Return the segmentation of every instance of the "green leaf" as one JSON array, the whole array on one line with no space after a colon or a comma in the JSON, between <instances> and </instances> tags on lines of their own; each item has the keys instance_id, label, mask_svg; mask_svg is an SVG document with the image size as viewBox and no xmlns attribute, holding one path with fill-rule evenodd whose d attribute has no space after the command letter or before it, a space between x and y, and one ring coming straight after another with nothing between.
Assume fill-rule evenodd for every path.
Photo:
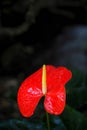
<instances>
[{"instance_id":1,"label":"green leaf","mask_svg":"<svg viewBox=\"0 0 87 130\"><path fill-rule=\"evenodd\" d=\"M60 116L64 124L67 128L67 130L87 130L87 119L84 115L77 111L67 105L64 111Z\"/></svg>"},{"instance_id":2,"label":"green leaf","mask_svg":"<svg viewBox=\"0 0 87 130\"><path fill-rule=\"evenodd\" d=\"M67 94L74 88L79 88L77 87L82 86L83 82L84 82L85 74L79 70L71 70L72 74L72 78L71 79L67 84L66 86Z\"/></svg>"},{"instance_id":3,"label":"green leaf","mask_svg":"<svg viewBox=\"0 0 87 130\"><path fill-rule=\"evenodd\" d=\"M82 86L78 88L74 88L72 92L71 90L71 92L67 94L67 104L75 108L78 108L83 105L87 102L87 88L83 86Z\"/></svg>"},{"instance_id":4,"label":"green leaf","mask_svg":"<svg viewBox=\"0 0 87 130\"><path fill-rule=\"evenodd\" d=\"M81 72L82 71L77 70L73 70L75 71L72 71L73 75L71 80L70 81L66 86L67 92L67 104L75 108L77 108L83 105L84 105L87 100L87 91L86 78L87 78L86 74Z\"/></svg>"}]
</instances>

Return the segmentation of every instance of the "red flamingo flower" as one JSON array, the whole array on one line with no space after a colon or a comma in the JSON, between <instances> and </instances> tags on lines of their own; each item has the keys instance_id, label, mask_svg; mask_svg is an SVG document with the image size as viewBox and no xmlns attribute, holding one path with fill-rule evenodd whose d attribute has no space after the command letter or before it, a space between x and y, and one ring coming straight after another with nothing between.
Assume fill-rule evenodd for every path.
<instances>
[{"instance_id":1,"label":"red flamingo flower","mask_svg":"<svg viewBox=\"0 0 87 130\"><path fill-rule=\"evenodd\" d=\"M71 71L64 67L56 67L49 65L43 65L43 67L41 68L33 74L24 80L20 87L18 91L17 99L19 108L21 113L24 117L28 117L32 116L35 110L35 109L39 102L41 98L41 97L45 96L44 103L44 107L47 112L51 114L58 115L62 113L64 109L66 101L66 94L65 87L64 87L67 82L71 79L72 75Z\"/></svg>"}]
</instances>

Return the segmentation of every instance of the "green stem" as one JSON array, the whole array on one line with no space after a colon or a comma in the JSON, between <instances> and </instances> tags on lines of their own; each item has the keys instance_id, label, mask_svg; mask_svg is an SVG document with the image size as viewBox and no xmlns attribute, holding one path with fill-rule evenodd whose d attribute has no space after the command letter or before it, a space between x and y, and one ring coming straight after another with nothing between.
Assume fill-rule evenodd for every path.
<instances>
[{"instance_id":1,"label":"green stem","mask_svg":"<svg viewBox=\"0 0 87 130\"><path fill-rule=\"evenodd\" d=\"M49 115L46 111L47 124L47 126L48 130L52 130L50 128L50 124Z\"/></svg>"}]
</instances>

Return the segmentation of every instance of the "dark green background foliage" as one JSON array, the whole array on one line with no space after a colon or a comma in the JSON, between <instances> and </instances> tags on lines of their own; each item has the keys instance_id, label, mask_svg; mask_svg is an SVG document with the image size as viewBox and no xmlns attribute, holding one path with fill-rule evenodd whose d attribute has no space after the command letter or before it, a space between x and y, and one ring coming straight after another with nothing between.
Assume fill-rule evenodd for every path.
<instances>
[{"instance_id":1,"label":"dark green background foliage","mask_svg":"<svg viewBox=\"0 0 87 130\"><path fill-rule=\"evenodd\" d=\"M87 58L87 35L86 37L87 31L87 4L86 0L76 0L78 1L70 0L71 1L65 0L6 0L1 0L0 3L0 130L47 130L47 124L46 115L43 104L44 100L43 97L40 101L33 116L29 118L24 118L20 113L17 104L17 92L20 85L23 80L29 75L34 72L38 69L44 64L51 64L57 66L65 66L72 71L72 79L65 85L66 89L67 95L65 108L62 114L58 116L49 115L50 120L51 130L87 130L87 66L87 60L83 60ZM77 32L72 31L67 33L67 30L71 27L78 30L78 26L84 30L75 31Z\"/></svg>"}]
</instances>

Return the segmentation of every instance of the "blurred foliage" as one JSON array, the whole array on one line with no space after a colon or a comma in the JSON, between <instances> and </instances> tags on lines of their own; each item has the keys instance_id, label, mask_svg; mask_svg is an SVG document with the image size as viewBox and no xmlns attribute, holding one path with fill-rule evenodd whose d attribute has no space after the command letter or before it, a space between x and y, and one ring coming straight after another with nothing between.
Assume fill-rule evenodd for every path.
<instances>
[{"instance_id":1,"label":"blurred foliage","mask_svg":"<svg viewBox=\"0 0 87 130\"><path fill-rule=\"evenodd\" d=\"M46 8L52 12L52 13L57 14L63 15L67 17L70 17L71 19L75 18L75 13L71 11L66 9L66 7L70 7L73 8L71 7L79 8L81 5L86 12L86 1L84 0L85 1L80 0L82 1L76 0L77 1L69 0L71 1L65 0L60 1L62 0L25 0L27 1L20 0L16 1L10 0L2 0L4 1L0 1L1 20L0 23L0 36L6 35L12 37L19 35L27 31L31 25L31 24L35 22L35 18L41 9ZM60 7L65 7L65 9L63 9ZM19 18L20 15L20 20Z\"/></svg>"},{"instance_id":2,"label":"blurred foliage","mask_svg":"<svg viewBox=\"0 0 87 130\"><path fill-rule=\"evenodd\" d=\"M62 119L67 129L68 130L83 130L81 129L86 130L87 130L87 118L79 112L68 106L66 106L66 107L62 115L61 114L61 119Z\"/></svg>"},{"instance_id":3,"label":"blurred foliage","mask_svg":"<svg viewBox=\"0 0 87 130\"><path fill-rule=\"evenodd\" d=\"M86 80L87 74L84 73L79 70L72 70L73 77L70 81L66 86L67 92L67 103L71 106L75 108L79 108L81 106L86 103L87 99L87 87Z\"/></svg>"}]
</instances>

